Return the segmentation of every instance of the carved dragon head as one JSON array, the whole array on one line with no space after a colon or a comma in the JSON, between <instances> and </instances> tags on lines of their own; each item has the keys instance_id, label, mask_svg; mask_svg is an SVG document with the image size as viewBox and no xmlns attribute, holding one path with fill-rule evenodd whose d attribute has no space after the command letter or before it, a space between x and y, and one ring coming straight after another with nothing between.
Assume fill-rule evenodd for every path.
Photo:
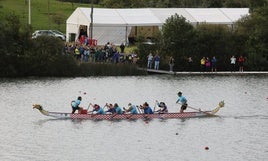
<instances>
[{"instance_id":1,"label":"carved dragon head","mask_svg":"<svg viewBox=\"0 0 268 161\"><path fill-rule=\"evenodd\" d=\"M39 104L33 104L33 110L35 108L39 110L43 110L42 106Z\"/></svg>"},{"instance_id":2,"label":"carved dragon head","mask_svg":"<svg viewBox=\"0 0 268 161\"><path fill-rule=\"evenodd\" d=\"M224 101L220 101L219 104L220 109L221 108L224 107L225 104Z\"/></svg>"}]
</instances>

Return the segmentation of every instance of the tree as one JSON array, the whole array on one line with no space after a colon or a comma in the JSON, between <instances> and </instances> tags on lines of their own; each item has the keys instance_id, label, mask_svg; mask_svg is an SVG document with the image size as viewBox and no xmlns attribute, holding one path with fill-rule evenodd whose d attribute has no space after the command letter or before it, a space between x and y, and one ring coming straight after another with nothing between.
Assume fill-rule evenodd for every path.
<instances>
[{"instance_id":1,"label":"tree","mask_svg":"<svg viewBox=\"0 0 268 161\"><path fill-rule=\"evenodd\" d=\"M230 8L235 8L248 7L249 5L249 4L248 0L226 0L224 4L225 7Z\"/></svg>"},{"instance_id":2,"label":"tree","mask_svg":"<svg viewBox=\"0 0 268 161\"><path fill-rule=\"evenodd\" d=\"M256 9L251 15L250 15L240 20L237 24L236 32L246 35L248 39L247 39L245 47L247 51L248 55L248 59L247 60L249 65L255 70L267 70L268 68L268 38L267 40L268 34L268 6L267 6Z\"/></svg>"},{"instance_id":3,"label":"tree","mask_svg":"<svg viewBox=\"0 0 268 161\"><path fill-rule=\"evenodd\" d=\"M213 8L221 8L223 6L223 2L222 1L224 0L207 0L203 2L204 7Z\"/></svg>"},{"instance_id":4,"label":"tree","mask_svg":"<svg viewBox=\"0 0 268 161\"><path fill-rule=\"evenodd\" d=\"M28 49L30 45L29 41L30 37L29 38L30 32L30 27L21 25L19 18L17 15L11 13L10 15L10 13L6 15L0 13L0 22L1 20L0 27L0 38L1 36L0 43L0 72L1 70L0 76L10 76L17 75L18 73L18 69L21 67L19 65L21 60L20 59L26 52L24 51Z\"/></svg>"},{"instance_id":5,"label":"tree","mask_svg":"<svg viewBox=\"0 0 268 161\"><path fill-rule=\"evenodd\" d=\"M162 28L162 38L161 47L162 45L161 53L164 53L169 56L173 56L177 64L181 64L183 66L186 62L186 58L194 53L193 45L195 41L195 38L196 34L194 28L191 24L187 22L185 18L176 14L168 18Z\"/></svg>"},{"instance_id":6,"label":"tree","mask_svg":"<svg viewBox=\"0 0 268 161\"><path fill-rule=\"evenodd\" d=\"M147 7L148 2L146 1L148 0L138 0L140 1L134 0L102 0L102 2L100 2L104 7L111 8L138 8Z\"/></svg>"}]
</instances>

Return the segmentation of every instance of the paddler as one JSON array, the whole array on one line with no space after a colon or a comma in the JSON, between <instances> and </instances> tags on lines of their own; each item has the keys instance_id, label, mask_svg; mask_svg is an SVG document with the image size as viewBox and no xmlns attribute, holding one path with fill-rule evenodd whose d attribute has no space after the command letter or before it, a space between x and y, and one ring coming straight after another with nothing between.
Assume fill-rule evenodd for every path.
<instances>
[{"instance_id":1,"label":"paddler","mask_svg":"<svg viewBox=\"0 0 268 161\"><path fill-rule=\"evenodd\" d=\"M153 114L153 111L151 107L148 106L150 105L146 102L142 105L140 105L140 109L143 109L144 110L144 114Z\"/></svg>"},{"instance_id":2,"label":"paddler","mask_svg":"<svg viewBox=\"0 0 268 161\"><path fill-rule=\"evenodd\" d=\"M160 109L154 112L163 113L168 113L168 110L166 104L164 102L160 102L156 101L157 105Z\"/></svg>"},{"instance_id":3,"label":"paddler","mask_svg":"<svg viewBox=\"0 0 268 161\"><path fill-rule=\"evenodd\" d=\"M95 111L96 114L105 114L104 109L103 111L103 107L102 109L98 104L94 104L93 109L92 113L93 112Z\"/></svg>"},{"instance_id":4,"label":"paddler","mask_svg":"<svg viewBox=\"0 0 268 161\"><path fill-rule=\"evenodd\" d=\"M114 105L114 107L117 115L118 114L122 114L123 112L122 108L120 107L119 106L116 102Z\"/></svg>"},{"instance_id":5,"label":"paddler","mask_svg":"<svg viewBox=\"0 0 268 161\"><path fill-rule=\"evenodd\" d=\"M133 114L137 114L138 113L137 110L136 106L131 104L130 102L128 105L128 108L127 109L123 107L124 111L124 112Z\"/></svg>"},{"instance_id":6,"label":"paddler","mask_svg":"<svg viewBox=\"0 0 268 161\"><path fill-rule=\"evenodd\" d=\"M116 113L116 111L113 105L111 104L106 103L105 107L106 105L108 109L109 110L105 111L107 113L111 113L112 114Z\"/></svg>"},{"instance_id":7,"label":"paddler","mask_svg":"<svg viewBox=\"0 0 268 161\"><path fill-rule=\"evenodd\" d=\"M182 92L178 92L178 101L177 99L176 103L180 103L181 104L180 113L183 113L184 109L185 111L188 105L187 102L187 100L183 95L182 97Z\"/></svg>"},{"instance_id":8,"label":"paddler","mask_svg":"<svg viewBox=\"0 0 268 161\"><path fill-rule=\"evenodd\" d=\"M76 110L80 111L81 110L84 108L80 107L79 106L81 102L82 98L80 95L77 99L77 100L71 102L72 110L72 114L74 114Z\"/></svg>"}]
</instances>

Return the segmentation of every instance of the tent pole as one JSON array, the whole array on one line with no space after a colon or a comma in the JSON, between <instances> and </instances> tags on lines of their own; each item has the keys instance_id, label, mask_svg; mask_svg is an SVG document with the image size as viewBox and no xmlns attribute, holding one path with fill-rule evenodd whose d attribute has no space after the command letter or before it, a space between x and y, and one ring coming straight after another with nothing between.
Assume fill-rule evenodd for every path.
<instances>
[{"instance_id":1,"label":"tent pole","mask_svg":"<svg viewBox=\"0 0 268 161\"><path fill-rule=\"evenodd\" d=\"M91 16L90 29L90 38L92 41L93 37L93 0L91 0L91 11L90 18Z\"/></svg>"},{"instance_id":2,"label":"tent pole","mask_svg":"<svg viewBox=\"0 0 268 161\"><path fill-rule=\"evenodd\" d=\"M128 26L126 26L125 35L125 46L129 45L127 44L128 40L128 33L127 35L128 31Z\"/></svg>"}]
</instances>

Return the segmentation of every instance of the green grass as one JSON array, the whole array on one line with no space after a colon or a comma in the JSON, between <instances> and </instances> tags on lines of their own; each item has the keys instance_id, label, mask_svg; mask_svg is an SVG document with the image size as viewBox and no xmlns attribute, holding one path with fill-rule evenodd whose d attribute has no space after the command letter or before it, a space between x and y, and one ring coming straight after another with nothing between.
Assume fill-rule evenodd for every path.
<instances>
[{"instance_id":1,"label":"green grass","mask_svg":"<svg viewBox=\"0 0 268 161\"><path fill-rule=\"evenodd\" d=\"M83 4L75 3L73 4L69 2L68 3L55 0L31 0L31 25L33 29L33 30L44 29L54 29L59 30L65 33L66 29L66 21L68 18L77 7L90 7L90 4ZM14 13L20 17L21 23L26 24L28 24L28 0L0 0L0 12L9 13ZM57 15L61 17L63 21L61 25L58 25L52 20L54 15Z\"/></svg>"}]
</instances>

